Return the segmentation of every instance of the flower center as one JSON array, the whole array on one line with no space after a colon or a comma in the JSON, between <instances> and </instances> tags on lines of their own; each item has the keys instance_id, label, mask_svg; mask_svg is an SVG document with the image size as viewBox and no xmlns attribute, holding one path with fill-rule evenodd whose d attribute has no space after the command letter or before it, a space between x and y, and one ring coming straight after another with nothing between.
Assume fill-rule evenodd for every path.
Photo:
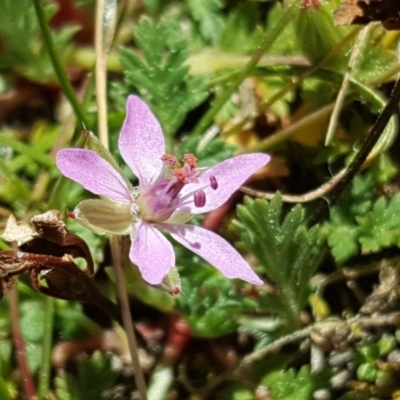
<instances>
[{"instance_id":1,"label":"flower center","mask_svg":"<svg viewBox=\"0 0 400 400\"><path fill-rule=\"evenodd\" d=\"M164 165L160 174L156 182L149 187L141 188L138 196L136 202L140 210L140 215L142 219L150 222L161 222L165 221L179 208L190 205L201 208L206 204L206 195L205 191L197 186L190 195L181 196L181 192L184 186L189 184L198 183L198 178L201 172L197 167L197 159L193 154L189 153L184 155L182 162L182 167L176 157L169 154L164 154L161 159ZM218 183L215 177L211 175L209 185L215 191L218 187Z\"/></svg>"}]
</instances>

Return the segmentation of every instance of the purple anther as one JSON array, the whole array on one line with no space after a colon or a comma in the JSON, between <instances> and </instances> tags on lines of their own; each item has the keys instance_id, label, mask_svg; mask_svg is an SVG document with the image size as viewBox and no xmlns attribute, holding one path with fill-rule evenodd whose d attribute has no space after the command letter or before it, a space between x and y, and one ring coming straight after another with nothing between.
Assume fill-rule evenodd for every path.
<instances>
[{"instance_id":1,"label":"purple anther","mask_svg":"<svg viewBox=\"0 0 400 400\"><path fill-rule=\"evenodd\" d=\"M211 175L209 178L210 182L210 185L213 190L216 190L218 187L218 183L215 177L216 176Z\"/></svg>"},{"instance_id":2,"label":"purple anther","mask_svg":"<svg viewBox=\"0 0 400 400\"><path fill-rule=\"evenodd\" d=\"M194 202L195 206L199 208L203 207L206 203L206 196L204 191L202 190L196 190L194 193Z\"/></svg>"}]
</instances>

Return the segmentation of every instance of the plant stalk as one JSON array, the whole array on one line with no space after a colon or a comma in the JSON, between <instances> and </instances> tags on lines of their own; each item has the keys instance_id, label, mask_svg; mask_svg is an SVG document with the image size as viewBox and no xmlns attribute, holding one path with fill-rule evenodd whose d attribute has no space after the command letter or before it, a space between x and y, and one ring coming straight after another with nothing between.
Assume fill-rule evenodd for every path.
<instances>
[{"instance_id":1,"label":"plant stalk","mask_svg":"<svg viewBox=\"0 0 400 400\"><path fill-rule=\"evenodd\" d=\"M78 101L73 88L62 65L60 58L56 50L55 46L42 4L40 0L33 0L35 10L43 37L44 42L54 69L56 75L61 85L63 91L71 105L77 118L86 126L90 125Z\"/></svg>"}]
</instances>

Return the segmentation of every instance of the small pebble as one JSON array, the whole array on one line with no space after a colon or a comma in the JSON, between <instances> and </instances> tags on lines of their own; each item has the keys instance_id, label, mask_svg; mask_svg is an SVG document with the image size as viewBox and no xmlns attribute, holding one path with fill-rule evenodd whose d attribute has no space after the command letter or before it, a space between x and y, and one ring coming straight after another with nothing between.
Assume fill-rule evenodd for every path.
<instances>
[{"instance_id":1,"label":"small pebble","mask_svg":"<svg viewBox=\"0 0 400 400\"><path fill-rule=\"evenodd\" d=\"M342 370L334 375L330 380L331 388L336 390L344 388L347 383L351 378L353 374L352 375L352 371L346 370Z\"/></svg>"},{"instance_id":2,"label":"small pebble","mask_svg":"<svg viewBox=\"0 0 400 400\"><path fill-rule=\"evenodd\" d=\"M400 366L400 351L399 349L395 349L388 354L387 358L387 362L391 364L396 366Z\"/></svg>"},{"instance_id":3,"label":"small pebble","mask_svg":"<svg viewBox=\"0 0 400 400\"><path fill-rule=\"evenodd\" d=\"M320 389L315 391L313 394L313 399L316 400L330 400L331 398L331 394L329 390L330 389L325 389Z\"/></svg>"},{"instance_id":4,"label":"small pebble","mask_svg":"<svg viewBox=\"0 0 400 400\"><path fill-rule=\"evenodd\" d=\"M347 363L352 360L354 354L354 350L353 349L349 349L349 350L342 352L332 351L330 355L328 360L328 364L332 367L339 367L343 366Z\"/></svg>"}]
</instances>

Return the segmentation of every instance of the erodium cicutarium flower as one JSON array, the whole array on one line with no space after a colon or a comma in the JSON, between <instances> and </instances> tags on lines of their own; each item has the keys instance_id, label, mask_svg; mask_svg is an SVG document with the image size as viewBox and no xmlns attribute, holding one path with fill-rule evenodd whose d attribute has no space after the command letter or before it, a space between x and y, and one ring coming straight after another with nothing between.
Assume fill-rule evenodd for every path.
<instances>
[{"instance_id":1,"label":"erodium cicutarium flower","mask_svg":"<svg viewBox=\"0 0 400 400\"><path fill-rule=\"evenodd\" d=\"M186 224L194 215L211 211L222 205L251 175L271 160L268 155L259 153L236 156L209 168L197 168L197 159L193 154L187 154L183 157L182 164L173 156L165 153L165 145L163 133L158 122L147 105L137 96L129 96L127 103L127 114L119 138L119 149L124 160L138 178L139 186L135 188L108 162L94 151L87 149L64 149L57 154L56 163L62 174L78 183L91 192L101 197L97 199L85 200L78 204L73 213L74 218L87 227L99 233L131 236L130 260L138 267L145 281L154 285L160 284L171 268L175 266L175 255L172 245L160 231L166 231L178 242L207 261L229 278L238 278L253 284L261 284L262 282L245 260L226 240L212 232L197 226Z\"/></svg>"}]
</instances>

